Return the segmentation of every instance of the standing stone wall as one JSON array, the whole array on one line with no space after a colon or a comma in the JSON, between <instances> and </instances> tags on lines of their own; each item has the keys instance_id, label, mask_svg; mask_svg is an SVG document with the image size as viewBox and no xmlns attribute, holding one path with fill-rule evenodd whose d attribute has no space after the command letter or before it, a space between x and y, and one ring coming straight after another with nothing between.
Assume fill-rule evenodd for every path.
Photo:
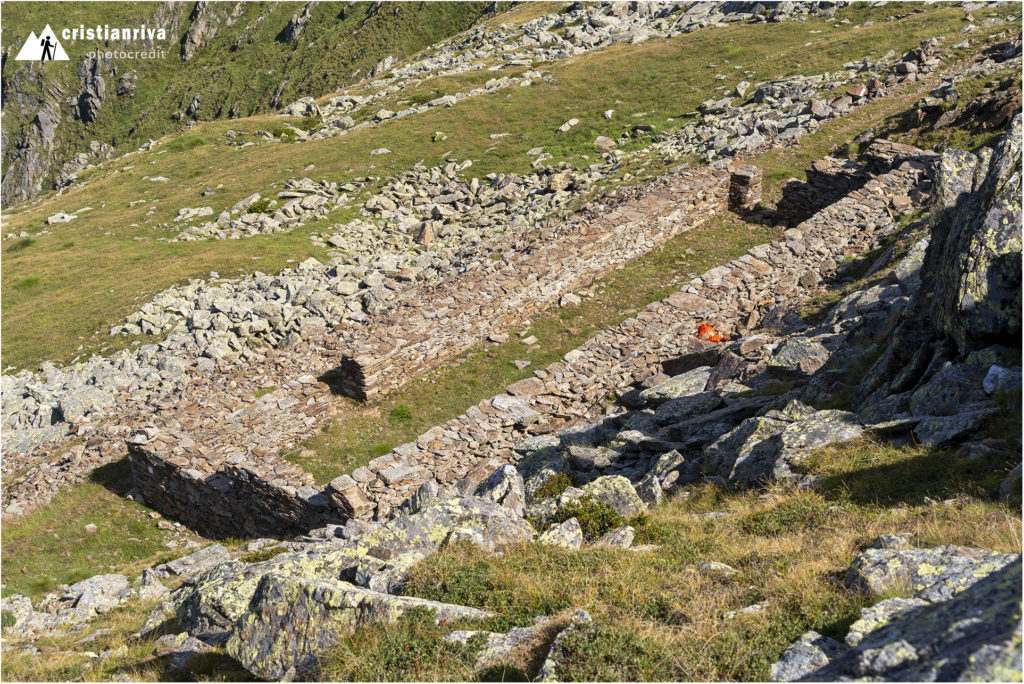
<instances>
[{"instance_id":1,"label":"standing stone wall","mask_svg":"<svg viewBox=\"0 0 1024 684\"><path fill-rule=\"evenodd\" d=\"M280 456L281 449L292 446L329 421L330 388L312 376L331 370L331 386L353 396L369 400L422 374L494 333L509 329L536 312L550 307L563 296L728 209L731 176L747 169L747 178L756 177L746 165L723 165L681 170L644 187L641 194L602 211L583 212L560 224L540 228L512 240L498 259L473 261L466 270L434 286L410 286L401 291L394 306L364 321L343 325L285 353L272 353L265 363L199 384L188 398L169 401L154 425L130 438L128 451L137 492L150 504L209 534L224 536L280 535L309 529L322 521L374 514L377 501L349 479L340 478L324 488L315 487L312 477ZM306 353L305 376L256 399L259 389L300 373L295 361ZM396 478L400 473L388 471L385 477Z\"/></svg>"},{"instance_id":2,"label":"standing stone wall","mask_svg":"<svg viewBox=\"0 0 1024 684\"><path fill-rule=\"evenodd\" d=\"M396 305L369 319L364 325L343 331L341 346L347 350L337 372L343 392L360 400L374 400L485 339L491 332L513 328L532 315L553 305L564 294L588 285L596 279L725 211L730 203L730 178L742 173L744 181L741 202L760 195L760 172L752 167L688 168L670 176L639 199L599 216L569 220L552 229L542 231L527 249L490 261L478 262L473 270L433 288L415 287L406 291Z\"/></svg>"},{"instance_id":3,"label":"standing stone wall","mask_svg":"<svg viewBox=\"0 0 1024 684\"><path fill-rule=\"evenodd\" d=\"M136 486L150 504L206 532L224 536L280 536L351 517L383 517L428 479L448 483L467 476L482 477L499 464L517 461L516 444L526 437L547 434L619 409L604 401L609 395L660 371L668 360L709 345L695 338L697 324L708 321L724 334L753 325L774 307L803 299L847 257L865 253L896 228L898 218L915 207L932 165L924 157L900 163L899 168L874 178L771 243L757 246L728 264L710 269L680 291L595 337L559 361L470 408L463 414L320 488L309 475L280 456L281 445L298 443L329 422L329 388L309 374L299 377L297 361L309 373L319 373L350 361L348 329L306 343L259 366L213 380L200 399L161 414L161 422L133 437L130 454ZM465 325L444 338L454 347L472 342L518 318L512 307L525 306L522 291L551 302L572 283L584 281L586 269L572 269L561 282L540 259L557 256L556 264L574 264L568 244L583 251L582 264L595 263L602 244L613 256L602 261L608 268L625 261L629 244L655 245L704 219L696 213L723 209L730 193L729 173L723 169L704 169L667 181L664 190L695 182L696 197L673 198L669 192L642 199L653 212L649 218L629 203L619 208L620 225L634 226L628 234L596 222L542 232L534 244L508 256L522 259L525 288L506 287L486 268L430 290L410 290L395 311L447 324L422 327L445 335L449 325ZM392 349L418 349L416 357L394 354L408 372L418 372L442 361L448 352L415 339L410 343L395 336ZM266 396L239 402L238 396L291 377ZM427 348L437 352L429 361L419 358Z\"/></svg>"},{"instance_id":4,"label":"standing stone wall","mask_svg":"<svg viewBox=\"0 0 1024 684\"><path fill-rule=\"evenodd\" d=\"M862 255L877 247L881 238L896 231L899 218L919 205L929 184L935 157L925 155L898 162L897 169L865 181L859 188L784 234L782 239L757 246L730 263L707 270L682 291L649 306L639 314L594 337L547 368L509 386L504 393L480 402L458 417L440 425L336 481L339 488L354 492L366 516L384 517L430 478L444 484L469 476L481 479L499 465L518 461L516 445L527 437L550 434L619 409L604 401L611 394L671 367L673 358L715 346L696 338L697 325L706 321L725 334L753 326L775 307L802 301L815 292L820 279L833 276L844 258Z\"/></svg>"}]
</instances>

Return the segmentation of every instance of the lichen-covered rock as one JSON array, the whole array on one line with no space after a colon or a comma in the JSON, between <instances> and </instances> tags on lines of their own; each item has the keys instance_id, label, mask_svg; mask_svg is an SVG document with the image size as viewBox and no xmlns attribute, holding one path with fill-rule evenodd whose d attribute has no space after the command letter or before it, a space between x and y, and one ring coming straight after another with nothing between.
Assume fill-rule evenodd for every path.
<instances>
[{"instance_id":1,"label":"lichen-covered rock","mask_svg":"<svg viewBox=\"0 0 1024 684\"><path fill-rule=\"evenodd\" d=\"M483 550L491 552L499 552L532 540L536 533L531 525L508 508L489 500L470 496L459 496L444 500L431 501L416 513L391 520L381 528L357 539L350 548L358 557L354 579L356 583L378 591L392 592L400 589L409 569L418 561L434 553L448 541L454 531L469 528L479 532Z\"/></svg>"},{"instance_id":2,"label":"lichen-covered rock","mask_svg":"<svg viewBox=\"0 0 1024 684\"><path fill-rule=\"evenodd\" d=\"M158 566L154 569L158 576L175 575L184 578L190 577L226 561L230 559L230 554L224 546L219 544L212 544L189 555L168 562Z\"/></svg>"},{"instance_id":3,"label":"lichen-covered rock","mask_svg":"<svg viewBox=\"0 0 1024 684\"><path fill-rule=\"evenodd\" d=\"M648 505L659 502L662 492L671 490L677 483L680 477L680 471L688 468L687 458L675 450L659 454L653 461L640 483L635 486L638 496Z\"/></svg>"},{"instance_id":4,"label":"lichen-covered rock","mask_svg":"<svg viewBox=\"0 0 1024 684\"><path fill-rule=\"evenodd\" d=\"M982 578L1004 567L1014 561L1017 556L976 548L949 545L925 549L868 549L856 557L847 570L846 583L850 588L880 594L891 590L905 588L911 590L916 597L931 601L947 599Z\"/></svg>"},{"instance_id":5,"label":"lichen-covered rock","mask_svg":"<svg viewBox=\"0 0 1024 684\"><path fill-rule=\"evenodd\" d=\"M656 409L655 420L662 425L677 423L694 416L703 414L718 408L725 404L721 395L711 392L699 392L699 393L667 400Z\"/></svg>"},{"instance_id":6,"label":"lichen-covered rock","mask_svg":"<svg viewBox=\"0 0 1024 684\"><path fill-rule=\"evenodd\" d=\"M563 472L566 460L559 448L561 443L558 437L546 435L526 438L517 444L515 449L519 457L516 467L524 479L524 489L528 499L534 496L537 490L553 476Z\"/></svg>"},{"instance_id":7,"label":"lichen-covered rock","mask_svg":"<svg viewBox=\"0 0 1024 684\"><path fill-rule=\"evenodd\" d=\"M582 529L576 518L571 518L559 524L552 525L538 538L538 542L545 545L554 546L571 550L577 550L582 546L584 539Z\"/></svg>"},{"instance_id":8,"label":"lichen-covered rock","mask_svg":"<svg viewBox=\"0 0 1024 684\"><path fill-rule=\"evenodd\" d=\"M504 665L515 667L522 663L533 659L533 651L539 646L543 646L543 633L549 629L550 619L545 616L541 616L536 619L535 624L527 627L515 627L504 633L488 633L486 641L478 654L474 663L474 671L480 672L490 668L500 667Z\"/></svg>"},{"instance_id":9,"label":"lichen-covered rock","mask_svg":"<svg viewBox=\"0 0 1024 684\"><path fill-rule=\"evenodd\" d=\"M705 448L702 465L705 474L724 478L728 482L743 485L751 485L768 480L772 475L776 458L781 448L777 436L790 425L786 422L766 417L752 417L745 420Z\"/></svg>"},{"instance_id":10,"label":"lichen-covered rock","mask_svg":"<svg viewBox=\"0 0 1024 684\"><path fill-rule=\"evenodd\" d=\"M485 619L492 614L478 609L416 598L397 596L376 592L341 581L303 578L268 573L262 578L246 610L238 619L227 645L227 652L255 676L265 679L292 678L299 674L308 673L316 664L319 654L334 644L339 635L360 625L382 622L392 622L412 609L425 608L434 611L440 624L462 619Z\"/></svg>"},{"instance_id":11,"label":"lichen-covered rock","mask_svg":"<svg viewBox=\"0 0 1024 684\"><path fill-rule=\"evenodd\" d=\"M171 595L181 628L194 635L201 635L228 631L246 609L262 577L272 572L302 577L337 577L349 570L358 562L356 554L347 549L328 548L315 548L305 551L282 554L263 562L247 564L237 561L228 561L188 579Z\"/></svg>"},{"instance_id":12,"label":"lichen-covered rock","mask_svg":"<svg viewBox=\"0 0 1024 684\"><path fill-rule=\"evenodd\" d=\"M870 615L871 624L860 624L853 640L857 644L839 654L825 657L828 663L819 668L791 667L794 659L784 656L772 671L779 680L834 681L864 680L875 681L1021 681L1021 559L1017 554L1010 563L975 581L960 593L911 606L908 602L898 603L898 609L886 615L881 611Z\"/></svg>"},{"instance_id":13,"label":"lichen-covered rock","mask_svg":"<svg viewBox=\"0 0 1024 684\"><path fill-rule=\"evenodd\" d=\"M739 574L739 571L727 564L716 561L705 561L697 563L697 569L704 574L726 577Z\"/></svg>"},{"instance_id":14,"label":"lichen-covered rock","mask_svg":"<svg viewBox=\"0 0 1024 684\"><path fill-rule=\"evenodd\" d=\"M800 680L826 666L834 658L844 651L843 645L830 638L812 630L805 633L784 652L779 661L773 664L770 669L770 675L773 681L787 682Z\"/></svg>"},{"instance_id":15,"label":"lichen-covered rock","mask_svg":"<svg viewBox=\"0 0 1024 684\"><path fill-rule=\"evenodd\" d=\"M913 429L914 435L920 443L932 446L942 446L953 442L981 427L987 419L995 413L995 409L987 408L980 408L949 416L928 416L921 419Z\"/></svg>"},{"instance_id":16,"label":"lichen-covered rock","mask_svg":"<svg viewBox=\"0 0 1024 684\"><path fill-rule=\"evenodd\" d=\"M923 266L922 291L932 293L931 307L932 319L939 330L954 340L961 352L997 343L1018 344L1021 333L1021 151L1021 115L1017 114L1007 132L993 150L984 149L977 154L956 150L945 150L935 180L932 235Z\"/></svg>"},{"instance_id":17,"label":"lichen-covered rock","mask_svg":"<svg viewBox=\"0 0 1024 684\"><path fill-rule=\"evenodd\" d=\"M526 497L525 492L523 478L513 466L505 465L495 470L486 480L477 487L473 495L493 501L509 509L519 516L523 515Z\"/></svg>"},{"instance_id":18,"label":"lichen-covered rock","mask_svg":"<svg viewBox=\"0 0 1024 684\"><path fill-rule=\"evenodd\" d=\"M635 531L633 527L627 525L615 528L607 532L603 535L595 542L595 546L611 548L621 548L625 549L631 546L635 535Z\"/></svg>"},{"instance_id":19,"label":"lichen-covered rock","mask_svg":"<svg viewBox=\"0 0 1024 684\"><path fill-rule=\"evenodd\" d=\"M914 415L949 416L961 412L964 406L985 400L985 396L982 383L985 372L983 369L972 369L971 365L965 363L959 364L948 362L925 383L913 391L910 397L909 408Z\"/></svg>"},{"instance_id":20,"label":"lichen-covered rock","mask_svg":"<svg viewBox=\"0 0 1024 684\"><path fill-rule=\"evenodd\" d=\"M331 542L311 545L303 550L280 554L266 561L249 564L231 560L190 578L172 594L182 628L194 635L227 631L246 608L262 577L270 573L310 579L329 577L340 578L377 591L394 592L401 588L411 567L446 544L455 541L470 541L491 552L501 551L532 540L536 533L532 526L507 508L488 500L469 496L463 496L440 500L430 500L419 511L394 518L378 528L348 541L340 546Z\"/></svg>"},{"instance_id":21,"label":"lichen-covered rock","mask_svg":"<svg viewBox=\"0 0 1024 684\"><path fill-rule=\"evenodd\" d=\"M791 337L782 342L768 361L768 369L777 375L788 377L808 376L818 370L829 360L829 351L820 343L811 339L800 337Z\"/></svg>"},{"instance_id":22,"label":"lichen-covered rock","mask_svg":"<svg viewBox=\"0 0 1024 684\"><path fill-rule=\"evenodd\" d=\"M882 601L869 607L862 609L860 618L851 625L844 640L847 646L856 646L863 640L865 635L888 623L893 617L918 607L928 605L927 601L917 598L906 599L902 598L890 598Z\"/></svg>"},{"instance_id":23,"label":"lichen-covered rock","mask_svg":"<svg viewBox=\"0 0 1024 684\"><path fill-rule=\"evenodd\" d=\"M794 422L781 433L782 448L786 450L811 450L861 437L864 431L863 427L855 414L849 412L836 410L825 410L815 412Z\"/></svg>"},{"instance_id":24,"label":"lichen-covered rock","mask_svg":"<svg viewBox=\"0 0 1024 684\"><path fill-rule=\"evenodd\" d=\"M637 494L629 479L622 476L614 476L602 476L580 488L584 495L608 504L624 517L628 518L646 511L646 506Z\"/></svg>"},{"instance_id":25,"label":"lichen-covered rock","mask_svg":"<svg viewBox=\"0 0 1024 684\"><path fill-rule=\"evenodd\" d=\"M702 393L712 372L712 368L706 366L696 368L676 376L662 383L641 392L640 397L647 405L658 406L670 400Z\"/></svg>"}]
</instances>

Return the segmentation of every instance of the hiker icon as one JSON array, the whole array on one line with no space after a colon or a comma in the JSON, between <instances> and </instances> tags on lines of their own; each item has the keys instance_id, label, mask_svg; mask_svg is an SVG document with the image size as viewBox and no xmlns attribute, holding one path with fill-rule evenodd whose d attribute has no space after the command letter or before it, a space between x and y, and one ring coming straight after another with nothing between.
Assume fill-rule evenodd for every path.
<instances>
[{"instance_id":1,"label":"hiker icon","mask_svg":"<svg viewBox=\"0 0 1024 684\"><path fill-rule=\"evenodd\" d=\"M41 42L42 48L42 53L41 62L45 63L45 61L54 59L54 50L56 46L56 42L52 41L49 36L45 36Z\"/></svg>"}]
</instances>

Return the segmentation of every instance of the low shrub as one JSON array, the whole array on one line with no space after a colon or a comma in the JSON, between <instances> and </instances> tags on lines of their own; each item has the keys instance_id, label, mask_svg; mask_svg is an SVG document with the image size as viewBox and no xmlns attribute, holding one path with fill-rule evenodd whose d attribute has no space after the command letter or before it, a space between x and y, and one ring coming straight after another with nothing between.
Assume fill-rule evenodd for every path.
<instances>
[{"instance_id":1,"label":"low shrub","mask_svg":"<svg viewBox=\"0 0 1024 684\"><path fill-rule=\"evenodd\" d=\"M626 520L612 506L602 501L595 500L589 496L567 502L558 509L552 521L554 523L561 523L575 517L579 523L585 538L589 541L594 541L610 530L623 525Z\"/></svg>"},{"instance_id":2,"label":"low shrub","mask_svg":"<svg viewBox=\"0 0 1024 684\"><path fill-rule=\"evenodd\" d=\"M266 561L278 555L287 551L286 546L280 545L251 552L244 555L239 560L244 563L256 563Z\"/></svg>"},{"instance_id":3,"label":"low shrub","mask_svg":"<svg viewBox=\"0 0 1024 684\"><path fill-rule=\"evenodd\" d=\"M8 253L21 251L29 247L37 241L30 237L25 237L17 240L10 245L7 249Z\"/></svg>"},{"instance_id":4,"label":"low shrub","mask_svg":"<svg viewBox=\"0 0 1024 684\"><path fill-rule=\"evenodd\" d=\"M551 498L557 497L570 487L576 485L573 477L568 473L559 473L553 475L538 488L530 498L530 502L541 501Z\"/></svg>"},{"instance_id":5,"label":"low shrub","mask_svg":"<svg viewBox=\"0 0 1024 684\"><path fill-rule=\"evenodd\" d=\"M266 212L270 207L272 201L268 198L261 198L253 203L249 208L249 212L257 213L261 213Z\"/></svg>"}]
</instances>

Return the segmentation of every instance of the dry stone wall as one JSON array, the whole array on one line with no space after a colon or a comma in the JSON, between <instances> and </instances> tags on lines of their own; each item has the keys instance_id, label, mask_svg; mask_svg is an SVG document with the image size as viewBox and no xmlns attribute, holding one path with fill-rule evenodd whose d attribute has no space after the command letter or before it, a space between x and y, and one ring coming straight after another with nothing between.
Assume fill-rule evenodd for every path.
<instances>
[{"instance_id":1,"label":"dry stone wall","mask_svg":"<svg viewBox=\"0 0 1024 684\"><path fill-rule=\"evenodd\" d=\"M604 401L609 395L662 372L672 359L712 345L695 338L698 323L711 322L720 332L740 331L770 317L782 305L806 298L823 278L834 276L843 258L862 254L878 246L880 238L896 230L898 218L919 206L923 191L928 189L935 157L917 150L907 161L897 158L898 168L867 181L863 186L787 232L782 240L754 247L738 259L703 273L684 290L648 306L643 312L594 338L549 367L508 387L507 392L483 401L452 420L339 479L339 489L357 487L359 499L377 503L375 513L380 518L413 493L424 482L432 478L445 485L478 471L481 479L497 465L517 461L516 444L528 437L547 434L619 410Z\"/></svg>"},{"instance_id":2,"label":"dry stone wall","mask_svg":"<svg viewBox=\"0 0 1024 684\"><path fill-rule=\"evenodd\" d=\"M214 376L191 391L188 398L168 399L156 422L130 438L128 449L136 490L150 505L171 514L206 533L221 536L264 536L293 534L342 517L372 515L376 507L348 477L339 478L321 491L309 475L285 460L278 454L329 421L329 387L310 374L352 367L351 344L371 345L390 366L366 393L352 382L366 376L343 375L341 382L349 393L370 398L426 371L496 331L505 330L532 312L552 304L559 296L664 243L669 238L702 223L730 205L730 177L742 177L742 198L759 191L758 172L750 166L720 164L717 168L683 169L645 188L644 193L598 217L587 211L560 225L537 233L525 244L517 244L501 262L487 262L431 289L406 288L398 305L376 319L342 327L289 352L271 352L261 374L250 367L231 374ZM387 470L385 476L397 482L405 471ZM296 359L303 359L306 374L297 373ZM273 385L290 373L299 380ZM264 386L275 390L252 400ZM407 331L417 325L415 337Z\"/></svg>"},{"instance_id":3,"label":"dry stone wall","mask_svg":"<svg viewBox=\"0 0 1024 684\"><path fill-rule=\"evenodd\" d=\"M490 333L513 327L536 312L552 305L562 294L587 285L610 270L656 248L674 236L698 226L728 208L731 176L742 178L742 198L746 199L751 178L760 186L758 174L748 170L741 176L724 168L685 169L667 177L636 200L593 218L575 218L536 235L527 249L496 260L476 262L479 267L433 288L415 287L406 290L397 305L342 333L342 346L348 349L340 370L340 385L347 395L372 401L484 339Z\"/></svg>"},{"instance_id":4,"label":"dry stone wall","mask_svg":"<svg viewBox=\"0 0 1024 684\"><path fill-rule=\"evenodd\" d=\"M873 179L770 244L757 246L740 258L702 274L686 288L594 338L559 361L473 407L460 416L319 489L309 475L282 459L278 451L307 437L329 420L329 389L312 376L350 360L345 333L303 343L304 349L270 355L261 375L250 369L211 380L206 390L207 414L200 404L183 403L130 440L130 456L137 489L150 504L206 532L224 536L284 536L328 521L385 516L427 480L449 483L467 476L481 479L500 464L517 460L516 444L525 438L547 434L619 409L604 401L611 394L661 372L666 361L709 345L694 336L698 323L707 321L726 333L753 326L779 305L805 297L848 256L862 254L895 229L897 217L916 206L913 196L929 182L930 158L920 155ZM699 190L697 199L685 199L691 212L723 209L731 190L726 169L704 169L666 181L665 190L684 186ZM653 230L659 215L684 227L699 219L679 211L679 200L655 193L639 200L654 212L647 222L631 203L619 208L622 224L637 226L628 234ZM467 307L452 319L468 326L449 343L455 347L497 328L495 311L484 307ZM419 312L440 311L451 291L443 288L419 294ZM236 398L285 377L298 378L257 399L241 402ZM540 287L538 274L529 293L554 299L561 281L550 280L552 291ZM563 244L574 245L582 232L569 224L551 231L569 238ZM523 253L524 267L553 247L539 247ZM497 281L485 272L473 282L484 292ZM651 231L649 240L667 239L668 227ZM593 238L619 235L607 227ZM451 353L438 349L434 364ZM578 270L565 277L580 278Z\"/></svg>"}]
</instances>

